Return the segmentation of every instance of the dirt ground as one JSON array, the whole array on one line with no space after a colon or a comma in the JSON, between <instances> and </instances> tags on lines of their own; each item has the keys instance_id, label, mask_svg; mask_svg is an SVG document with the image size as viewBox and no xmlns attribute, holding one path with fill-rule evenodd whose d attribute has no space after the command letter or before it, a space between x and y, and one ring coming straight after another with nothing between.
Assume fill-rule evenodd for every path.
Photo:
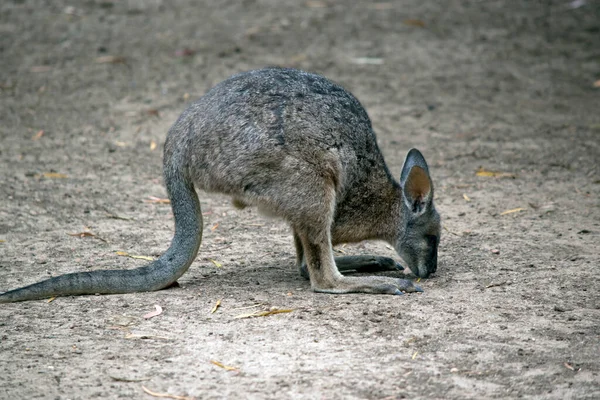
<instances>
[{"instance_id":1,"label":"dirt ground","mask_svg":"<svg viewBox=\"0 0 600 400\"><path fill-rule=\"evenodd\" d=\"M296 271L291 233L284 223L230 207L228 198L200 193L206 230L198 258L176 288L153 293L70 297L0 306L0 399L152 399L142 387L158 393L198 398L411 399L517 398L600 399L600 139L600 58L600 2L538 1L339 1L250 0L238 1L87 0L83 2L11 0L0 2L0 290L6 290L62 273L103 268L133 268L147 262L116 253L156 257L168 247L173 230L170 206L155 200L166 196L161 177L161 150L167 129L189 102L232 73L269 65L293 66L320 73L344 85L362 101L371 117L389 167L397 177L408 148L418 147L429 161L444 227L437 274L420 283L426 292L401 296L315 294ZM337 247L336 253L395 255L387 244L370 242ZM294 311L254 319L236 316L274 308ZM144 318L157 304L164 310L158 317ZM478 176L479 168L501 175Z\"/></svg>"}]
</instances>

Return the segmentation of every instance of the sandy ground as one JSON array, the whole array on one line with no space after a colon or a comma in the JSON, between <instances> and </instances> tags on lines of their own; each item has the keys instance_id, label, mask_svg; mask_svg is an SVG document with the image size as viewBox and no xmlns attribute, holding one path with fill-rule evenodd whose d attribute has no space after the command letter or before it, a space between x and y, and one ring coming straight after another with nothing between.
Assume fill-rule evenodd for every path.
<instances>
[{"instance_id":1,"label":"sandy ground","mask_svg":"<svg viewBox=\"0 0 600 400\"><path fill-rule=\"evenodd\" d=\"M438 273L421 283L425 293L397 296L315 294L295 268L291 234L284 223L262 217L253 210L234 210L223 196L201 194L205 225L204 239L198 258L176 288L153 293L72 297L0 306L0 399L151 399L142 386L159 393L207 399L237 398L370 399L458 399L473 398L600 399L600 306L598 272L600 257L600 89L593 86L600 77L600 2L596 1L392 1L368 2L268 0L225 1L91 0L85 2L6 0L0 6L0 291L62 273L103 268L133 268L147 261L118 255L117 251L154 258L167 248L173 230L170 206L151 200L165 197L161 174L161 151L166 132L186 104L232 73L268 65L293 66L324 74L352 91L368 109L389 167L397 177L407 150L417 146L429 160L444 225ZM369 242L337 248L336 253L394 255L387 244ZM235 317L273 307L294 311L255 319ZM157 304L164 310L158 317L143 319ZM478 169L502 173L498 176L477 176Z\"/></svg>"}]
</instances>

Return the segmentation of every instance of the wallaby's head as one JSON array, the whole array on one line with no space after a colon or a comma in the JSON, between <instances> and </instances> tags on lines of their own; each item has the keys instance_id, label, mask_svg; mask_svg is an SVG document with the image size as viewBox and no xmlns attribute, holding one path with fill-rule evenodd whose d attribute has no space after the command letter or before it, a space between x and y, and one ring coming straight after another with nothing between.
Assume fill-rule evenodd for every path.
<instances>
[{"instance_id":1,"label":"wallaby's head","mask_svg":"<svg viewBox=\"0 0 600 400\"><path fill-rule=\"evenodd\" d=\"M433 186L426 161L421 153L416 149L411 149L407 155L402 169L400 182L402 191L402 213L403 221L395 247L397 252L404 260L413 273L420 277L425 278L437 270L437 256L441 230L440 217L433 204Z\"/></svg>"}]
</instances>

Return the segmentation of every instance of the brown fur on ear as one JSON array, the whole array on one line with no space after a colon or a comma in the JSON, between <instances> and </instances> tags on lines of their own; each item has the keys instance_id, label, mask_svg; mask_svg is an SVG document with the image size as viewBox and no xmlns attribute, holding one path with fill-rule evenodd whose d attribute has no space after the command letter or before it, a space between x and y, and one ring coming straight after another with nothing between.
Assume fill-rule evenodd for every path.
<instances>
[{"instance_id":1,"label":"brown fur on ear","mask_svg":"<svg viewBox=\"0 0 600 400\"><path fill-rule=\"evenodd\" d=\"M422 168L418 166L411 167L411 169L405 183L404 190L406 198L414 212L415 211L421 211L423 205L428 201L431 194L431 182L427 172Z\"/></svg>"}]
</instances>

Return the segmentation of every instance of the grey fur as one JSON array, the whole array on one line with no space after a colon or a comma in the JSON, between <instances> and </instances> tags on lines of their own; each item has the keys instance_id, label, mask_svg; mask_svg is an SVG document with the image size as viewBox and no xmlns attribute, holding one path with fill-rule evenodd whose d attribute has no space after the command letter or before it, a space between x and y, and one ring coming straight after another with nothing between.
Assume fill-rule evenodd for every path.
<instances>
[{"instance_id":1,"label":"grey fur","mask_svg":"<svg viewBox=\"0 0 600 400\"><path fill-rule=\"evenodd\" d=\"M237 207L251 205L286 220L293 229L298 266L310 279L313 290L331 293L358 292L397 294L422 290L409 280L380 276L342 276L338 269L332 251L332 245L369 239L380 239L391 243L416 275L426 277L437 268L437 250L440 234L440 218L433 204L433 188L426 163L419 150L413 149L408 153L401 175L402 186L393 179L379 150L369 117L357 99L338 85L318 75L292 69L266 68L236 75L217 85L185 110L170 130L164 147L164 177L175 218L175 235L169 248L159 259L144 267L131 270L96 271L64 275L0 294L0 303L28 300L59 295L153 291L169 286L186 271L196 256L201 242L202 224L200 205L194 187L231 196ZM340 269L402 269L394 260L383 257L361 256L337 259Z\"/></svg>"}]
</instances>

